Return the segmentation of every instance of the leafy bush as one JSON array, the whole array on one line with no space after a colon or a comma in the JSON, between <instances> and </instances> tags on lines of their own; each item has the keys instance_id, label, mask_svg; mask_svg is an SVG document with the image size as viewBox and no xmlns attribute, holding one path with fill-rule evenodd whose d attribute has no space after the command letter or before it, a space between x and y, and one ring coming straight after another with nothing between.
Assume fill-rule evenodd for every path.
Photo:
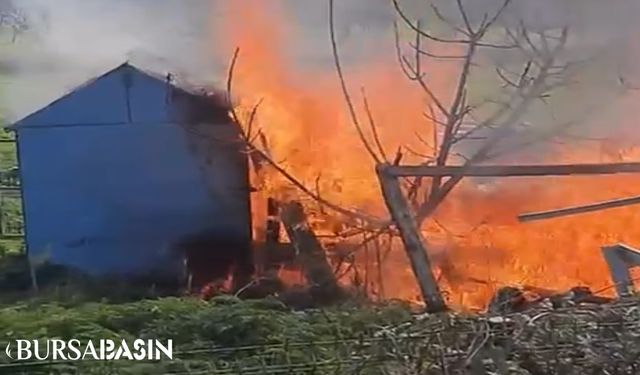
<instances>
[{"instance_id":1,"label":"leafy bush","mask_svg":"<svg viewBox=\"0 0 640 375\"><path fill-rule=\"evenodd\" d=\"M605 373L635 374L640 370L638 340L639 300L631 299L609 305L555 309L543 306L523 313L498 316L469 315L450 313L437 315L412 313L407 305L396 303L380 306L339 306L322 310L292 311L275 299L249 301L221 295L209 301L174 297L117 304L93 302L73 303L67 301L63 304L42 298L0 307L0 349L11 339L75 338L80 340L152 338L174 340L174 360L154 362L88 362L64 363L38 368L21 369L23 373L64 374L75 372L85 374L252 374L285 373L289 369L299 374L442 374L446 366L450 374L466 373L470 366L478 373L533 374L560 374ZM2 360L0 355L0 373L6 373Z\"/></svg>"},{"instance_id":2,"label":"leafy bush","mask_svg":"<svg viewBox=\"0 0 640 375\"><path fill-rule=\"evenodd\" d=\"M224 347L255 346L291 342L318 342L362 335L374 328L394 322L409 320L411 316L405 306L395 305L363 309L342 307L321 311L293 312L275 299L243 301L233 297L221 296L208 301L175 297L118 304L99 303L95 302L72 305L67 301L63 304L39 299L0 307L0 347L4 347L9 339L29 339L58 338L66 340L73 338L83 340L108 338L115 339L133 339L138 338L173 339L175 348L183 352ZM180 367L180 371L203 367L210 369L214 361L244 361L249 366L256 361L252 355L234 354L230 357L223 353L217 356L210 353L203 355L190 355L170 363L121 363L116 366L118 373L125 373L131 366L135 366L135 373L156 373L161 369ZM308 361L310 353L304 348L298 347L290 350L272 349L274 356L286 356L288 361ZM105 373L104 363L81 363L82 373ZM68 365L61 365L57 369L61 371Z\"/></svg>"}]
</instances>

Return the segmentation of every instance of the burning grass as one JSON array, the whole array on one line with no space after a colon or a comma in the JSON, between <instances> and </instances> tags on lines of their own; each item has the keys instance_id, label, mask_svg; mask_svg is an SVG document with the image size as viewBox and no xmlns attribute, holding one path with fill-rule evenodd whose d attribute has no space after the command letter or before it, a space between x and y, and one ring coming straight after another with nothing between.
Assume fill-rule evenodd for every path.
<instances>
[{"instance_id":1,"label":"burning grass","mask_svg":"<svg viewBox=\"0 0 640 375\"><path fill-rule=\"evenodd\" d=\"M511 180L463 180L421 227L434 261L442 288L446 291L449 304L474 309L483 308L498 288L510 285L524 285L559 290L580 286L610 292L611 279L600 252L602 246L620 242L635 246L640 243L637 231L628 230L636 226L640 218L632 207L538 223L522 224L515 220L520 213L635 195L637 176ZM216 33L216 42L231 49L238 47L241 53L233 78L238 113L249 115L257 102L262 103L255 114L254 133L258 128L263 136L256 141L280 166L319 196L340 206L380 217L387 217L373 165L346 113L333 70L302 68L289 56L287 46L295 44L293 24L284 11L257 2L249 0L228 6L225 23ZM438 151L436 125L424 114L431 101L401 74L390 41L380 40L380 49L386 46L389 52L345 69L358 114L364 119L369 118L364 108L370 107L383 151L392 156L399 147L403 153L402 164L418 164ZM374 258L377 251L361 246L349 264L349 277L372 285L367 287L386 297L415 301L420 293L401 245L396 240L380 264ZM586 162L612 162L637 159L638 151L633 139L599 141L579 138L544 148L539 155L521 156L545 163ZM261 190L253 195L254 222L257 227L265 223L264 200L271 197L284 201L304 199L278 172L266 170L255 184ZM456 64L430 61L426 67L435 93L446 97L455 85L459 68ZM318 235L333 234L346 221L306 200L305 206L315 223ZM374 132L366 125L364 137L374 145ZM349 244L357 247L362 238L356 236ZM452 157L449 163L464 163L463 158ZM358 273L369 275L364 282ZM364 85L366 93L355 88ZM264 228L256 228L256 233L262 233Z\"/></svg>"}]
</instances>

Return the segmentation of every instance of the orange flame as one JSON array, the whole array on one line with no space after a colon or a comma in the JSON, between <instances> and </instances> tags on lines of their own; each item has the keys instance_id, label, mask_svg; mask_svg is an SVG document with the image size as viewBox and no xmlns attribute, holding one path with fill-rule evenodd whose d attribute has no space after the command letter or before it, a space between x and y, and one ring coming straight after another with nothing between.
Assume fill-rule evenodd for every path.
<instances>
[{"instance_id":1,"label":"orange flame","mask_svg":"<svg viewBox=\"0 0 640 375\"><path fill-rule=\"evenodd\" d=\"M424 230L431 247L446 250L451 261L442 281L452 303L468 307L484 306L496 288L510 284L562 289L584 284L598 290L612 284L600 252L600 246L618 242L640 245L640 212L632 207L528 224L518 224L514 218L520 213L631 195L640 178L634 176L528 179L509 179L491 183L485 190L470 181L463 182L439 209L434 219L425 224ZM230 49L240 47L240 54L233 81L234 93L239 99L238 107L246 111L259 101L263 100L254 125L265 134L270 154L286 170L324 198L345 207L354 207L383 217L387 216L375 175L374 166L348 117L335 72L331 69L301 67L284 47L295 42L296 31L275 3L255 0L225 2L225 23L217 32L217 41ZM432 134L433 124L422 115L427 103L423 93L411 82L404 78L394 58L393 45L383 57L347 70L348 81L365 86L379 133L389 155L394 156L397 145L405 145L418 153L431 154L432 150L415 134ZM381 268L386 297L414 300L419 293L401 247L395 247ZM264 195L282 198L296 194L278 173L267 176L263 191ZM592 147L554 155L553 162L588 162L602 157L601 150ZM437 79L436 88L443 92L455 75L454 66L436 65L427 68ZM351 89L361 120L367 118L361 110L363 98L356 85ZM262 206L254 205L256 226L265 221ZM407 163L419 160L419 156L405 151Z\"/></svg>"}]
</instances>

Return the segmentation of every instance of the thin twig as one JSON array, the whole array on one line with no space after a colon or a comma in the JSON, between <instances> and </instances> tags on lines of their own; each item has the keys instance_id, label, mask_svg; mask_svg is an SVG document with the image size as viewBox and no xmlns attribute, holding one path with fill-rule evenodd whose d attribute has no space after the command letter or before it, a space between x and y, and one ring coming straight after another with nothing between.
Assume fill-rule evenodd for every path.
<instances>
[{"instance_id":1,"label":"thin twig","mask_svg":"<svg viewBox=\"0 0 640 375\"><path fill-rule=\"evenodd\" d=\"M414 31L418 33L422 36L426 38L435 42L450 44L469 44L472 42L468 39L450 39L437 37L415 26L413 22L408 17L399 5L398 0L392 0L396 12L405 23ZM483 43L477 43L477 47L482 47L500 49L512 49L516 47L513 45L503 45L481 42ZM499 17L502 12L501 10L493 17L495 18ZM506 0L507 5L512 0Z\"/></svg>"},{"instance_id":2,"label":"thin twig","mask_svg":"<svg viewBox=\"0 0 640 375\"><path fill-rule=\"evenodd\" d=\"M400 38L397 23L394 22L394 30L395 42L396 56L403 71L409 80L417 81L433 103L437 106L440 112L447 118L449 115L445 107L424 79L424 77L419 74L416 69L411 66L404 55L403 56L400 44Z\"/></svg>"},{"instance_id":3,"label":"thin twig","mask_svg":"<svg viewBox=\"0 0 640 375\"><path fill-rule=\"evenodd\" d=\"M334 17L334 0L329 0L329 19L330 37L332 48L334 64L337 73L344 98L348 108L352 123L355 127L362 142L364 147L375 162L380 164L381 160L379 156L378 156L369 143L362 129L353 103L347 87L345 77L343 72L338 50L335 32Z\"/></svg>"},{"instance_id":4,"label":"thin twig","mask_svg":"<svg viewBox=\"0 0 640 375\"><path fill-rule=\"evenodd\" d=\"M378 133L376 124L373 117L369 104L364 87L362 87L361 90L363 98L363 103L367 116L373 137L374 141L383 160L389 162L389 160L383 146Z\"/></svg>"},{"instance_id":5,"label":"thin twig","mask_svg":"<svg viewBox=\"0 0 640 375\"><path fill-rule=\"evenodd\" d=\"M283 168L266 153L262 151L252 144L245 133L241 130L241 135L247 149L247 153L258 155L261 160L266 162L285 178L288 181L296 187L303 193L332 210L351 218L362 220L376 227L388 227L390 222L386 220L382 220L360 212L346 209L324 199L309 189L296 178ZM231 114L233 121L239 125L243 124L242 123L232 103L233 84L234 71L239 55L240 49L236 48L232 58L227 77L227 100L229 104Z\"/></svg>"}]
</instances>

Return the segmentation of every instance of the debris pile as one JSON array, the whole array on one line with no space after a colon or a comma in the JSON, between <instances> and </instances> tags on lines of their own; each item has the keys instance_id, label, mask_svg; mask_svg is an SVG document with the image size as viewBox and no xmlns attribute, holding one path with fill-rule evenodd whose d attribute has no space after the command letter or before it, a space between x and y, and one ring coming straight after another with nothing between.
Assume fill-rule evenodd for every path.
<instances>
[{"instance_id":1,"label":"debris pile","mask_svg":"<svg viewBox=\"0 0 640 375\"><path fill-rule=\"evenodd\" d=\"M555 292L538 288L526 287L521 288L511 287L500 288L488 304L488 312L492 314L505 314L522 312L534 308L544 307L556 309L563 308L606 304L614 302L613 299L596 295L587 287L580 286L569 289L569 291L562 293Z\"/></svg>"},{"instance_id":2,"label":"debris pile","mask_svg":"<svg viewBox=\"0 0 640 375\"><path fill-rule=\"evenodd\" d=\"M485 374L489 373L510 374L605 374L640 374L640 304L637 299L623 299L607 304L590 303L566 308L543 303L531 307L522 312L504 315L468 316L457 314L419 316L412 322L393 327L385 327L378 332L378 337L389 339L381 342L376 351L386 353L388 373L419 374ZM514 297L519 300L515 289L508 289L499 294L501 298ZM574 299L583 298L585 291L575 290L565 296Z\"/></svg>"}]
</instances>

